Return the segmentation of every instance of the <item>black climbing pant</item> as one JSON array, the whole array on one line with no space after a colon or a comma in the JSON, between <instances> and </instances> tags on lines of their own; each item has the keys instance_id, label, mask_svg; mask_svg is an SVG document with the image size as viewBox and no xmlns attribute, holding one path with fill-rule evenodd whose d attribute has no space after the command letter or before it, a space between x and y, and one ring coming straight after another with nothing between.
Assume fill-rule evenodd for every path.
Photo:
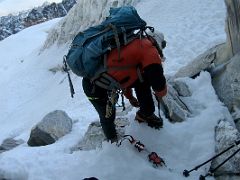
<instances>
[{"instance_id":1,"label":"black climbing pant","mask_svg":"<svg viewBox=\"0 0 240 180\"><path fill-rule=\"evenodd\" d=\"M82 83L83 89L86 95L98 113L99 115L101 125L104 133L107 139L110 140L116 138L116 131L114 122L115 118L115 109L113 110L112 115L108 118L105 117L106 113L106 107L108 99L108 91L98 86L91 83L89 79L85 78L83 78Z\"/></svg>"}]
</instances>

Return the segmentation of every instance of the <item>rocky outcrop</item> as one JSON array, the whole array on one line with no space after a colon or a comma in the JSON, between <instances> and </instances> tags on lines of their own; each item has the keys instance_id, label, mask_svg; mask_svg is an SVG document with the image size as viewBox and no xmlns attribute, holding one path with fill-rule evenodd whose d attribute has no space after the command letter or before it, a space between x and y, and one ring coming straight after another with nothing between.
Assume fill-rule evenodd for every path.
<instances>
[{"instance_id":1,"label":"rocky outcrop","mask_svg":"<svg viewBox=\"0 0 240 180\"><path fill-rule=\"evenodd\" d=\"M55 142L60 138L68 133L72 130L72 119L63 111L57 110L48 114L32 129L29 140L27 142L29 146L42 146L51 144Z\"/></svg>"},{"instance_id":2,"label":"rocky outcrop","mask_svg":"<svg viewBox=\"0 0 240 180\"><path fill-rule=\"evenodd\" d=\"M239 52L240 50L240 0L225 0L225 2L227 9L226 29L228 39L227 41L228 45L230 48L232 55L233 56Z\"/></svg>"},{"instance_id":3,"label":"rocky outcrop","mask_svg":"<svg viewBox=\"0 0 240 180\"><path fill-rule=\"evenodd\" d=\"M108 15L110 7L117 7L125 5L131 5L135 4L138 0L97 0L99 1L94 0L90 0L88 1L78 1L78 2L70 11L67 16L62 19L56 27L50 31L43 47L42 50L46 49L56 43L56 44L60 45L68 43L70 44L70 42L79 32L84 30L91 26L98 24Z\"/></svg>"},{"instance_id":4,"label":"rocky outcrop","mask_svg":"<svg viewBox=\"0 0 240 180\"><path fill-rule=\"evenodd\" d=\"M25 12L21 12L17 15L11 15L0 17L0 40L2 40L9 36L18 32L30 26L38 24L52 19L62 17L66 15L76 2L76 0L63 0L62 3L53 3L32 9L32 10Z\"/></svg>"},{"instance_id":5,"label":"rocky outcrop","mask_svg":"<svg viewBox=\"0 0 240 180\"><path fill-rule=\"evenodd\" d=\"M71 149L72 153L73 151L82 150L92 150L97 148L101 148L102 146L103 141L107 140L102 130L101 125L99 121L93 121L89 126L84 136L77 145L72 148ZM120 116L121 117L116 118L115 121L116 129L118 136L123 136L125 133L125 127L129 125L130 123L128 119Z\"/></svg>"},{"instance_id":6,"label":"rocky outcrop","mask_svg":"<svg viewBox=\"0 0 240 180\"><path fill-rule=\"evenodd\" d=\"M204 70L209 71L212 77L212 82L217 94L222 102L226 105L231 112L237 111L237 109L240 109L240 75L239 71L240 67L240 12L240 0L225 0L227 8L226 30L227 36L227 41L226 43L215 46L199 56L194 60L186 66L182 68L175 74L174 78L181 77L194 77L199 74L199 72Z\"/></svg>"},{"instance_id":7,"label":"rocky outcrop","mask_svg":"<svg viewBox=\"0 0 240 180\"><path fill-rule=\"evenodd\" d=\"M239 71L240 67L240 0L225 0L226 5L227 7L227 11L226 28L227 38L228 54L230 54L231 55L227 62L223 63L221 61L217 60L218 64L220 62L223 67L224 67L222 71L214 76L213 79L213 85L219 97L227 106L231 112L238 111L236 110L240 108L240 75Z\"/></svg>"},{"instance_id":8,"label":"rocky outcrop","mask_svg":"<svg viewBox=\"0 0 240 180\"><path fill-rule=\"evenodd\" d=\"M232 57L228 63L225 66L224 70L223 70L217 75L213 77L213 85L221 101L223 101L227 106L231 112L235 111L236 109L240 108L240 71L239 73L240 65L240 51L239 53Z\"/></svg>"},{"instance_id":9,"label":"rocky outcrop","mask_svg":"<svg viewBox=\"0 0 240 180\"><path fill-rule=\"evenodd\" d=\"M174 89L177 91L178 95L184 97L188 97L192 96L192 92L190 90L188 86L185 82L180 80L181 79L176 79L172 82L169 83L172 83Z\"/></svg>"},{"instance_id":10,"label":"rocky outcrop","mask_svg":"<svg viewBox=\"0 0 240 180\"><path fill-rule=\"evenodd\" d=\"M226 62L229 57L229 56L226 49L226 43L222 44L220 44L215 46L211 48L205 52L196 57L195 59L185 66L179 69L177 73L174 75L173 79L181 77L191 77L193 78L197 76L200 72L205 70L211 72L209 73L213 76L223 69L222 67L221 69L221 63L219 62Z\"/></svg>"},{"instance_id":11,"label":"rocky outcrop","mask_svg":"<svg viewBox=\"0 0 240 180\"><path fill-rule=\"evenodd\" d=\"M233 113L232 114L233 119L236 125L236 127L240 133L240 110L238 110Z\"/></svg>"},{"instance_id":12,"label":"rocky outcrop","mask_svg":"<svg viewBox=\"0 0 240 180\"><path fill-rule=\"evenodd\" d=\"M239 73L240 65L240 0L225 0L227 11L226 27L227 39L226 43L215 46L196 58L195 60L191 62L186 66L182 68L177 72L173 78L174 79L178 77L190 77L194 78L196 76L202 71L209 71L211 75L212 79L212 83L220 100L227 106L229 110L232 114L235 124L231 124L226 120L221 120L217 126L215 131L216 145L216 153L221 152L230 146L235 142L240 140L240 133L239 135L240 127L240 71ZM235 180L240 179L240 169L239 171L240 163L240 151L220 168L216 171L215 175L217 180ZM228 157L239 149L240 145L233 148L212 162L211 169L214 169Z\"/></svg>"},{"instance_id":13,"label":"rocky outcrop","mask_svg":"<svg viewBox=\"0 0 240 180\"><path fill-rule=\"evenodd\" d=\"M181 122L185 120L190 114L190 112L187 106L181 98L182 97L178 95L180 94L184 94L189 95L191 94L186 84L184 82L180 82L185 85L183 85L177 90L173 87L180 87L178 86L180 83L177 84L175 81L171 81L173 82L169 82L168 87L168 92L166 96L164 96L160 102L161 106L160 106L164 113L167 118L172 122ZM184 92L183 93L183 88L186 91ZM187 88L188 90L186 90Z\"/></svg>"},{"instance_id":14,"label":"rocky outcrop","mask_svg":"<svg viewBox=\"0 0 240 180\"><path fill-rule=\"evenodd\" d=\"M235 142L239 142L240 138L240 134L237 129L233 126L227 121L225 120L221 120L218 124L215 130L216 146L216 153L219 153L225 150L235 144ZM240 179L239 173L240 174L239 168L240 166L240 153L236 153L234 157L233 157L220 167L214 174L216 178L216 180L224 180L228 179L235 180ZM230 156L240 148L240 145L235 145L235 146L217 158L212 162L211 169L215 168Z\"/></svg>"}]
</instances>

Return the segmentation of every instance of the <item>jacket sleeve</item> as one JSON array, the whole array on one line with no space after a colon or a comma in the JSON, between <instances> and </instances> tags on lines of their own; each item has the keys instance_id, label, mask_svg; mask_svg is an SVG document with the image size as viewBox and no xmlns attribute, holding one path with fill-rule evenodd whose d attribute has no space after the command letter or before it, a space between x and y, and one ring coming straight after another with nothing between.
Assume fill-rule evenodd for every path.
<instances>
[{"instance_id":1,"label":"jacket sleeve","mask_svg":"<svg viewBox=\"0 0 240 180\"><path fill-rule=\"evenodd\" d=\"M165 85L164 89L160 91L155 91L155 95L158 97L162 97L166 95L167 93L167 85Z\"/></svg>"},{"instance_id":2,"label":"jacket sleeve","mask_svg":"<svg viewBox=\"0 0 240 180\"><path fill-rule=\"evenodd\" d=\"M165 96L167 93L167 88L166 81L165 77L163 73L163 69L161 64L152 64L144 68L144 78L147 80L154 91L156 96L161 97Z\"/></svg>"}]
</instances>

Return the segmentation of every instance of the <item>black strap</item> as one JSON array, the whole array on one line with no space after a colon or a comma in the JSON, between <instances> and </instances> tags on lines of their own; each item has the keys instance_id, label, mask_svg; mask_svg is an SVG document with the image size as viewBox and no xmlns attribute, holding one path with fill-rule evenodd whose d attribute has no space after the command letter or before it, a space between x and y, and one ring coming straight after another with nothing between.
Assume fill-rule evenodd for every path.
<instances>
[{"instance_id":1,"label":"black strap","mask_svg":"<svg viewBox=\"0 0 240 180\"><path fill-rule=\"evenodd\" d=\"M66 56L64 56L63 59L64 69L63 67L64 72L66 72L68 76L69 85L70 89L71 97L73 98L75 93L72 81L70 75L68 67L67 68Z\"/></svg>"},{"instance_id":2,"label":"black strap","mask_svg":"<svg viewBox=\"0 0 240 180\"><path fill-rule=\"evenodd\" d=\"M119 62L121 57L120 56L120 45L121 47L120 41L118 36L118 32L116 26L112 25L114 24L109 24L109 27L113 30L114 36L118 51L118 60Z\"/></svg>"}]
</instances>

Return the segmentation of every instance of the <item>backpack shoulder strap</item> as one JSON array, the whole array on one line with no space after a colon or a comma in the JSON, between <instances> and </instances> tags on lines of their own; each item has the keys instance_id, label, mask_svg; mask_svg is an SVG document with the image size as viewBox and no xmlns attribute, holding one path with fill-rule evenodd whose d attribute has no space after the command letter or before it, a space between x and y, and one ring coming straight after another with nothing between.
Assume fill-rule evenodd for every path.
<instances>
[{"instance_id":1,"label":"backpack shoulder strap","mask_svg":"<svg viewBox=\"0 0 240 180\"><path fill-rule=\"evenodd\" d=\"M112 29L114 36L115 41L117 46L118 52L118 60L119 62L121 57L120 56L120 41L118 36L118 32L116 26L114 26L114 25L110 23L108 26Z\"/></svg>"}]
</instances>

